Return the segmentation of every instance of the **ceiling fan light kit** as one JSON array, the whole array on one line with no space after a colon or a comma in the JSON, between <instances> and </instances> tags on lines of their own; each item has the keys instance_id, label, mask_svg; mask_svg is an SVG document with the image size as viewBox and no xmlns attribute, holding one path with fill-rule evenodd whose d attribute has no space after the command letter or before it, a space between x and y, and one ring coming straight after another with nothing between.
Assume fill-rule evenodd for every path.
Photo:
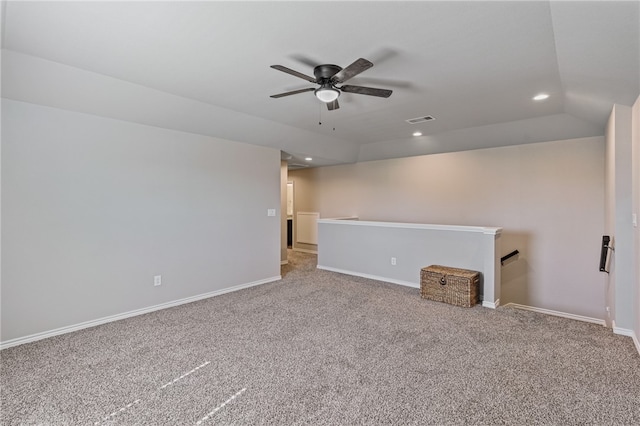
<instances>
[{"instance_id":1,"label":"ceiling fan light kit","mask_svg":"<svg viewBox=\"0 0 640 426\"><path fill-rule=\"evenodd\" d=\"M309 88L271 95L272 98L277 98L312 91L319 100L327 104L329 110L339 109L338 98L342 92L387 98L391 95L392 90L349 85L338 86L351 78L372 67L373 63L363 58L360 58L344 69L336 65L328 64L319 65L314 68L314 78L299 72L280 65L272 65L271 68L281 71L305 80L309 82L319 84L319 89Z\"/></svg>"},{"instance_id":2,"label":"ceiling fan light kit","mask_svg":"<svg viewBox=\"0 0 640 426\"><path fill-rule=\"evenodd\" d=\"M320 88L316 89L314 93L319 100L326 103L332 102L338 99L339 95L340 95L340 91L334 88L328 83L327 84L323 84Z\"/></svg>"}]
</instances>

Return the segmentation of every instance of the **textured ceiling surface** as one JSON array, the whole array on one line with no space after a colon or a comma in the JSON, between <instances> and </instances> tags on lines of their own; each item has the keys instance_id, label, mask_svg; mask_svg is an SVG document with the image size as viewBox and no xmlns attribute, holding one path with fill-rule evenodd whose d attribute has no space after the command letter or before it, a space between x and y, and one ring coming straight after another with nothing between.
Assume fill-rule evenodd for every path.
<instances>
[{"instance_id":1,"label":"textured ceiling surface","mask_svg":"<svg viewBox=\"0 0 640 426\"><path fill-rule=\"evenodd\" d=\"M153 114L164 117L162 126L268 146L291 152L293 160L310 154L322 165L600 135L614 103L630 105L640 94L640 8L638 2L482 2L215 2L8 2L3 9L3 96L155 125ZM276 63L311 76L315 65L329 63L345 67L362 56L375 64L348 83L394 90L388 99L345 93L340 96L340 110L330 111L309 92L272 100L270 95L315 85L269 67ZM137 87L136 103L153 91L164 94L164 101L147 101L149 118L125 109L126 95L119 100L107 86L117 82ZM50 67L47 77L59 90L35 94L21 69L29 61ZM62 77L78 70L95 75L92 100L80 99L80 78ZM411 125L404 120L432 114L434 121ZM542 91L551 95L546 101L534 102L531 98ZM412 137L413 131L423 132L421 137Z\"/></svg>"}]
</instances>

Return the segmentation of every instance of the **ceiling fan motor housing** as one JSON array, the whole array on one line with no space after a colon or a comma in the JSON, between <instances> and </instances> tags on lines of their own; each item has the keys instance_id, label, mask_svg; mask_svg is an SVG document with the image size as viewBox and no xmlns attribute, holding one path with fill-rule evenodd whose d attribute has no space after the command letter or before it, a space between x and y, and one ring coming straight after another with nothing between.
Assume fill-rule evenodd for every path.
<instances>
[{"instance_id":1,"label":"ceiling fan motor housing","mask_svg":"<svg viewBox=\"0 0 640 426\"><path fill-rule=\"evenodd\" d=\"M318 84L322 84L329 81L335 74L343 69L339 66L331 64L325 64L323 65L319 65L314 68L314 75Z\"/></svg>"}]
</instances>

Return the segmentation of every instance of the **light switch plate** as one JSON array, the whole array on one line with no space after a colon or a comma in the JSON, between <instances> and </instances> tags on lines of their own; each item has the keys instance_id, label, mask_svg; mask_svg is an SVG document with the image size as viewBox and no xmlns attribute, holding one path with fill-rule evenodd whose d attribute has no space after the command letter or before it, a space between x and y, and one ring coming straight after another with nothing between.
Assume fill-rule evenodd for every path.
<instances>
[{"instance_id":1,"label":"light switch plate","mask_svg":"<svg viewBox=\"0 0 640 426\"><path fill-rule=\"evenodd\" d=\"M267 215L271 217L275 216L276 214L276 209L268 209L267 211Z\"/></svg>"}]
</instances>

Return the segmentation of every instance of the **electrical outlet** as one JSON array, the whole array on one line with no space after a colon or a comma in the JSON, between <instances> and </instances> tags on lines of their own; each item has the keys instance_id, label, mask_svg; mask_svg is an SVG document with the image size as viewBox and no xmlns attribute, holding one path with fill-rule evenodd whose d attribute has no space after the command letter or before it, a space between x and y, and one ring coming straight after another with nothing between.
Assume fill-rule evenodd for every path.
<instances>
[{"instance_id":1,"label":"electrical outlet","mask_svg":"<svg viewBox=\"0 0 640 426\"><path fill-rule=\"evenodd\" d=\"M276 216L276 209L268 209L267 212L267 216L272 217Z\"/></svg>"},{"instance_id":2,"label":"electrical outlet","mask_svg":"<svg viewBox=\"0 0 640 426\"><path fill-rule=\"evenodd\" d=\"M391 265L395 266L397 265L397 261L396 257L391 257Z\"/></svg>"},{"instance_id":3,"label":"electrical outlet","mask_svg":"<svg viewBox=\"0 0 640 426\"><path fill-rule=\"evenodd\" d=\"M160 286L162 284L161 279L161 275L157 275L155 276L154 277L154 286Z\"/></svg>"}]
</instances>

